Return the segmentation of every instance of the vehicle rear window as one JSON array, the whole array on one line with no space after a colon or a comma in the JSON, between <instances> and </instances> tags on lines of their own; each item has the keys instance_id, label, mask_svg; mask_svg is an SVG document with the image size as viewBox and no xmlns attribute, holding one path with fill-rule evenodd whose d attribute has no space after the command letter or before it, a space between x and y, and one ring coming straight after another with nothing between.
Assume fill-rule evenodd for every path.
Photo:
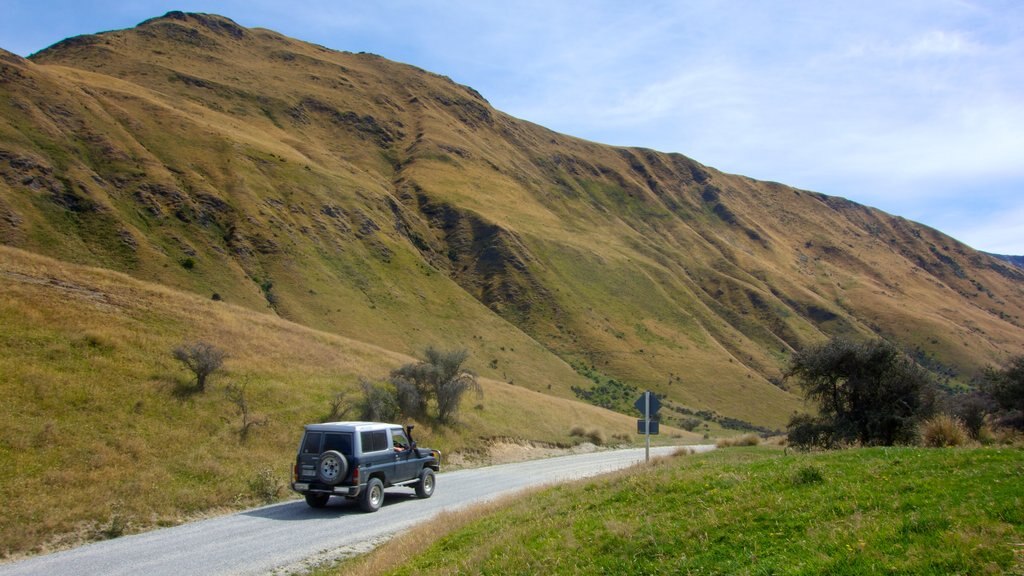
<instances>
[{"instance_id":1,"label":"vehicle rear window","mask_svg":"<svg viewBox=\"0 0 1024 576\"><path fill-rule=\"evenodd\" d=\"M302 454L320 454L320 446L322 434L319 432L307 432L302 446Z\"/></svg>"},{"instance_id":2,"label":"vehicle rear window","mask_svg":"<svg viewBox=\"0 0 1024 576\"><path fill-rule=\"evenodd\" d=\"M389 449L386 431L384 430L377 431L364 431L360 433L361 435L362 450L364 453L384 450Z\"/></svg>"},{"instance_id":3,"label":"vehicle rear window","mask_svg":"<svg viewBox=\"0 0 1024 576\"><path fill-rule=\"evenodd\" d=\"M352 433L327 433L324 444L324 451L333 450L343 453L341 454L352 455Z\"/></svg>"}]
</instances>

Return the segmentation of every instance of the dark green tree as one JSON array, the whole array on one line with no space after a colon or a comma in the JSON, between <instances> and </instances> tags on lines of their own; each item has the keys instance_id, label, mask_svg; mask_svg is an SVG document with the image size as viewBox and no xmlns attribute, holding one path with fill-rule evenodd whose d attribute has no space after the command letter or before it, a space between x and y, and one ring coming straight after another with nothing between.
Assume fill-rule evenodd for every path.
<instances>
[{"instance_id":1,"label":"dark green tree","mask_svg":"<svg viewBox=\"0 0 1024 576\"><path fill-rule=\"evenodd\" d=\"M1004 425L1011 425L1018 428L1024 428L1024 354L1012 359L1008 365L1001 369L990 368L986 370L984 390L998 405L1001 411L1000 420Z\"/></svg>"},{"instance_id":2,"label":"dark green tree","mask_svg":"<svg viewBox=\"0 0 1024 576\"><path fill-rule=\"evenodd\" d=\"M823 344L809 347L794 355L787 376L797 378L807 399L818 404L818 417L798 415L790 421L789 430L792 436L832 445L854 443L865 445L889 445L913 440L918 421L933 411L933 384L929 373L890 344L881 340L855 342L841 338L834 338Z\"/></svg>"}]
</instances>

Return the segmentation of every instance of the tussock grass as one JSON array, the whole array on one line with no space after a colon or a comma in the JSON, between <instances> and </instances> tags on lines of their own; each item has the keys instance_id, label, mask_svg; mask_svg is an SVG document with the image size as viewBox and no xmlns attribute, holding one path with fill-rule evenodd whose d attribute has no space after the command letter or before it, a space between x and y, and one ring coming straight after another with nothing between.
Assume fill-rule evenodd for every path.
<instances>
[{"instance_id":1,"label":"tussock grass","mask_svg":"<svg viewBox=\"0 0 1024 576\"><path fill-rule=\"evenodd\" d=\"M714 452L666 461L655 466L554 488L510 501L451 530L441 522L414 529L421 534L438 529L437 541L426 547L419 541L414 555L405 553L400 540L379 549L367 564L356 564L368 574L676 574L952 574L1015 573L1024 568L1018 546L1024 534L1024 497L1018 489L1024 454L1021 449L974 449L939 451L914 448L876 448L814 454L786 455L775 449L757 447ZM351 573L349 564L344 564L328 574Z\"/></svg>"},{"instance_id":2,"label":"tussock grass","mask_svg":"<svg viewBox=\"0 0 1024 576\"><path fill-rule=\"evenodd\" d=\"M922 446L935 448L963 446L971 441L969 432L960 420L947 414L938 414L921 423L919 430L920 440Z\"/></svg>"},{"instance_id":3,"label":"tussock grass","mask_svg":"<svg viewBox=\"0 0 1024 576\"><path fill-rule=\"evenodd\" d=\"M716 447L721 448L749 446L758 446L761 442L761 437L753 433L748 433L738 436L721 438L716 441Z\"/></svg>"}]
</instances>

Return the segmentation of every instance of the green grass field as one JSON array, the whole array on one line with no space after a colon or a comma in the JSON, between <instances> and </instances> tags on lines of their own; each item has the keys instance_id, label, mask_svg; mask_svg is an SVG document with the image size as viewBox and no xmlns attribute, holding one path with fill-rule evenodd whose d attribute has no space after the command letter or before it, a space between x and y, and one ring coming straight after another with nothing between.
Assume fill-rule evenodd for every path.
<instances>
[{"instance_id":1,"label":"green grass field","mask_svg":"<svg viewBox=\"0 0 1024 576\"><path fill-rule=\"evenodd\" d=\"M710 454L676 457L646 467L516 498L485 514L462 513L399 538L365 558L350 561L332 574L368 568L370 573L413 574L1024 574L1024 450L1017 448L942 449L876 448L817 454L787 454L777 449L760 447L723 449ZM441 525L452 527L436 535Z\"/></svg>"}]
</instances>

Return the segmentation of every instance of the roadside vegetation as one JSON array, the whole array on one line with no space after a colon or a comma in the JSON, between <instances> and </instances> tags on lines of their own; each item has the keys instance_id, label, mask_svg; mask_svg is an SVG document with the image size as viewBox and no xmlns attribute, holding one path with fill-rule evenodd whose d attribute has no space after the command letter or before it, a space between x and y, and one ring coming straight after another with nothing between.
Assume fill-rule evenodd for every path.
<instances>
[{"instance_id":1,"label":"roadside vegetation","mask_svg":"<svg viewBox=\"0 0 1024 576\"><path fill-rule=\"evenodd\" d=\"M787 375L797 380L805 395L818 408L815 414L800 413L792 415L788 427L788 443L800 449L920 444L933 447L965 445L969 442L991 443L1024 430L1024 356L1016 357L1004 368L990 367L986 372L984 385L979 389L963 391L940 388L931 374L888 342L877 340L858 342L834 337L828 342L806 348L794 355Z\"/></svg>"},{"instance_id":2,"label":"roadside vegetation","mask_svg":"<svg viewBox=\"0 0 1024 576\"><path fill-rule=\"evenodd\" d=\"M1024 572L1024 494L1020 489L1024 466L1024 451L1019 448L932 449L880 447L821 453L796 453L762 447L742 447L660 461L649 466L515 498L477 513L456 512L400 536L369 555L346 562L319 574L780 574L992 574Z\"/></svg>"}]
</instances>

